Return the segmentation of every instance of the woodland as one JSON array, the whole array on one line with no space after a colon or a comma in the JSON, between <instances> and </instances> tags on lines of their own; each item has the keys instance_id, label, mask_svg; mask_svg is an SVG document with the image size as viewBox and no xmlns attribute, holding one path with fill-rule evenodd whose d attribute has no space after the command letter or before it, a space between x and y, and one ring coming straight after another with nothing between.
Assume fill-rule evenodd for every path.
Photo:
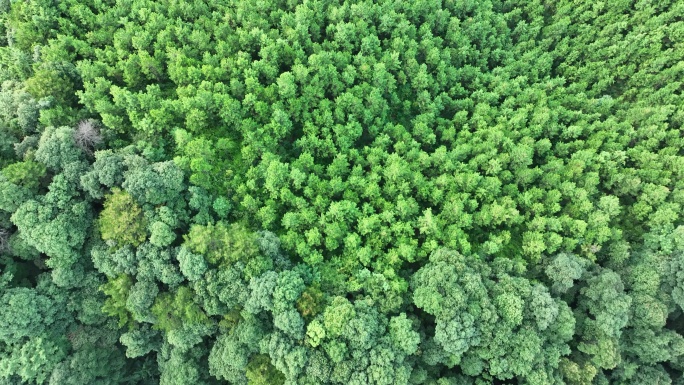
<instances>
[{"instance_id":1,"label":"woodland","mask_svg":"<svg viewBox=\"0 0 684 385\"><path fill-rule=\"evenodd\" d=\"M684 385L684 0L0 0L0 384L127 385L366 385Z\"/></svg>"}]
</instances>

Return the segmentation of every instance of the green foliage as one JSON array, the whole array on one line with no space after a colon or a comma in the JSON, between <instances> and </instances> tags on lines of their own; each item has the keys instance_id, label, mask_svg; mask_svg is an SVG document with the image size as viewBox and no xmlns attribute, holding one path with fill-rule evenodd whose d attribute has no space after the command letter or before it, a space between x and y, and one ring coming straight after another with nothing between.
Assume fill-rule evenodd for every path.
<instances>
[{"instance_id":1,"label":"green foliage","mask_svg":"<svg viewBox=\"0 0 684 385\"><path fill-rule=\"evenodd\" d=\"M624 291L624 287L619 275L606 269L587 281L587 286L581 290L581 294L586 298L576 312L588 312L589 314L582 314L578 317L580 334L584 340L578 346L578 350L591 356L591 363L598 368L613 369L620 363L620 349L618 341L623 329L627 326L632 299Z\"/></svg>"},{"instance_id":2,"label":"green foliage","mask_svg":"<svg viewBox=\"0 0 684 385\"><path fill-rule=\"evenodd\" d=\"M584 270L583 266L586 262L574 255L565 253L562 253L555 256L550 262L545 271L547 276L552 283L551 287L555 292L562 293L573 287L574 282L572 281L579 279L582 275Z\"/></svg>"},{"instance_id":3,"label":"green foliage","mask_svg":"<svg viewBox=\"0 0 684 385\"><path fill-rule=\"evenodd\" d=\"M181 385L189 383L205 385L209 383L205 380L207 371L201 364L202 351L187 351L175 348L165 343L160 350L159 355L159 360L160 374L158 378L160 385Z\"/></svg>"},{"instance_id":4,"label":"green foliage","mask_svg":"<svg viewBox=\"0 0 684 385\"><path fill-rule=\"evenodd\" d=\"M413 328L413 323L407 317L405 313L402 313L398 316L394 317L390 320L389 331L390 338L394 344L408 355L414 354L417 350L420 342L420 336Z\"/></svg>"},{"instance_id":5,"label":"green foliage","mask_svg":"<svg viewBox=\"0 0 684 385\"><path fill-rule=\"evenodd\" d=\"M25 383L30 383L45 384L58 364L66 358L66 350L64 344L59 344L52 340L42 337L34 337L23 344L14 346L8 356L0 365L0 378L7 378L10 373L17 375Z\"/></svg>"},{"instance_id":6,"label":"green foliage","mask_svg":"<svg viewBox=\"0 0 684 385\"><path fill-rule=\"evenodd\" d=\"M283 374L276 369L270 362L270 358L266 355L260 355L262 354L251 357L246 367L246 375L249 385L277 385L284 384L285 378Z\"/></svg>"},{"instance_id":7,"label":"green foliage","mask_svg":"<svg viewBox=\"0 0 684 385\"><path fill-rule=\"evenodd\" d=\"M131 313L133 319L139 322L154 322L154 317L151 312L151 309L159 291L158 286L154 281L145 279L135 282L130 289L126 303L126 307Z\"/></svg>"},{"instance_id":8,"label":"green foliage","mask_svg":"<svg viewBox=\"0 0 684 385\"><path fill-rule=\"evenodd\" d=\"M0 298L2 302L0 317L0 339L5 343L10 344L19 341L24 338L42 335L52 323L56 321L56 317L58 310L55 304L49 297L36 293L36 291L26 288L12 288L14 289L5 290Z\"/></svg>"},{"instance_id":9,"label":"green foliage","mask_svg":"<svg viewBox=\"0 0 684 385\"><path fill-rule=\"evenodd\" d=\"M120 336L120 341L126 348L126 356L130 358L142 357L151 351L159 349L159 332L148 327L143 326L143 327L130 330Z\"/></svg>"},{"instance_id":10,"label":"green foliage","mask_svg":"<svg viewBox=\"0 0 684 385\"><path fill-rule=\"evenodd\" d=\"M29 200L32 195L29 190L25 188L10 182L7 179L4 175L0 175L0 193L0 209L8 213L13 213L19 208L21 204Z\"/></svg>"},{"instance_id":11,"label":"green foliage","mask_svg":"<svg viewBox=\"0 0 684 385\"><path fill-rule=\"evenodd\" d=\"M35 160L42 163L51 171L61 171L67 164L80 161L83 157L83 151L76 146L74 138L74 130L69 127L46 127L41 136L38 148L35 153Z\"/></svg>"},{"instance_id":12,"label":"green foliage","mask_svg":"<svg viewBox=\"0 0 684 385\"><path fill-rule=\"evenodd\" d=\"M149 226L150 234L150 243L156 246L160 247L164 247L170 245L176 238L176 234L172 230L166 223L158 221L153 223Z\"/></svg>"},{"instance_id":13,"label":"green foliage","mask_svg":"<svg viewBox=\"0 0 684 385\"><path fill-rule=\"evenodd\" d=\"M125 181L122 184L122 188L129 192L134 199L142 204L148 203L155 205L172 202L178 199L180 194L184 189L183 174L181 170L171 161L149 164L144 159L133 156L127 159L128 165L128 169L124 174Z\"/></svg>"},{"instance_id":14,"label":"green foliage","mask_svg":"<svg viewBox=\"0 0 684 385\"><path fill-rule=\"evenodd\" d=\"M54 176L46 194L24 202L18 207L11 217L12 222L17 228L26 242L40 252L50 257L45 264L52 269L52 279L61 286L71 287L80 285L81 276L83 272L79 260L87 238L91 230L92 222L92 207L86 202L79 199L75 180L81 169L80 164L72 163L65 167L64 173Z\"/></svg>"},{"instance_id":15,"label":"green foliage","mask_svg":"<svg viewBox=\"0 0 684 385\"><path fill-rule=\"evenodd\" d=\"M486 0L482 1L180 1L0 0L0 384L230 384L475 385L513 383L536 385L623 384L681 384L684 371L684 182L683 6L680 1L626 2Z\"/></svg>"},{"instance_id":16,"label":"green foliage","mask_svg":"<svg viewBox=\"0 0 684 385\"><path fill-rule=\"evenodd\" d=\"M81 186L83 190L87 192L94 198L100 198L103 196L102 185L109 187L113 187L121 184L123 180L124 161L122 156L114 153L110 150L104 150L95 152L95 161L92 166L92 170L89 171L80 178Z\"/></svg>"},{"instance_id":17,"label":"green foliage","mask_svg":"<svg viewBox=\"0 0 684 385\"><path fill-rule=\"evenodd\" d=\"M201 309L194 301L194 295L193 290L185 286L181 286L175 293L163 293L158 296L152 308L152 313L157 317L157 321L154 326L158 329L168 331L180 328L184 325L201 324L209 322L208 318Z\"/></svg>"},{"instance_id":18,"label":"green foliage","mask_svg":"<svg viewBox=\"0 0 684 385\"><path fill-rule=\"evenodd\" d=\"M53 370L48 383L58 383L78 385L91 384L89 383L115 384L120 383L125 380L127 372L126 362L122 352L114 346L114 341L97 341L89 342L84 341L84 346L61 363ZM109 342L113 344L104 348L101 344Z\"/></svg>"},{"instance_id":19,"label":"green foliage","mask_svg":"<svg viewBox=\"0 0 684 385\"><path fill-rule=\"evenodd\" d=\"M239 262L245 263L244 272L247 278L259 275L273 267L272 260L259 252L256 235L248 230L244 226L234 223L229 225L220 221L215 224L210 223L204 226L198 225L193 225L186 236L184 246L194 253L204 256L207 262L214 265L229 265Z\"/></svg>"},{"instance_id":20,"label":"green foliage","mask_svg":"<svg viewBox=\"0 0 684 385\"><path fill-rule=\"evenodd\" d=\"M314 317L320 313L323 309L324 294L318 287L314 286L310 286L305 289L298 300L296 305L299 312L304 319L309 319Z\"/></svg>"},{"instance_id":21,"label":"green foliage","mask_svg":"<svg viewBox=\"0 0 684 385\"><path fill-rule=\"evenodd\" d=\"M195 281L201 278L203 273L207 270L207 264L205 259L200 255L194 253L184 246L182 246L179 251L177 257L180 269L184 276L190 281Z\"/></svg>"},{"instance_id":22,"label":"green foliage","mask_svg":"<svg viewBox=\"0 0 684 385\"><path fill-rule=\"evenodd\" d=\"M237 384L247 384L245 369L248 363L248 350L236 339L224 334L218 336L212 348L208 359L209 369L211 375L220 379L225 379Z\"/></svg>"},{"instance_id":23,"label":"green foliage","mask_svg":"<svg viewBox=\"0 0 684 385\"><path fill-rule=\"evenodd\" d=\"M102 239L113 242L117 246L130 245L137 246L147 238L146 225L141 209L133 198L128 192L118 189L113 189L111 194L106 197L103 209L98 220L99 228Z\"/></svg>"},{"instance_id":24,"label":"green foliage","mask_svg":"<svg viewBox=\"0 0 684 385\"><path fill-rule=\"evenodd\" d=\"M46 171L45 166L40 163L29 161L24 161L11 164L2 169L2 173L7 179L11 183L22 186L30 190L35 191L40 186L42 179L45 175Z\"/></svg>"},{"instance_id":25,"label":"green foliage","mask_svg":"<svg viewBox=\"0 0 684 385\"><path fill-rule=\"evenodd\" d=\"M436 360L450 366L461 363L466 374L479 375L484 371L493 377L503 380L509 378L534 378L540 374L534 369L540 366L553 369L564 351L569 351L567 343L573 336L575 323L567 304L553 300L545 288L538 286L533 287L527 279L514 276L521 271L509 260L496 260L490 267L477 258L464 256L454 251L439 249L431 255L430 261L414 274L412 284L414 291L413 297L415 305L435 317L436 323L434 338L437 350L433 352Z\"/></svg>"},{"instance_id":26,"label":"green foliage","mask_svg":"<svg viewBox=\"0 0 684 385\"><path fill-rule=\"evenodd\" d=\"M193 139L186 131L179 129L174 132L177 150L180 155L173 160L182 168L190 172L189 180L191 184L195 185L215 194L224 194L227 190L227 180L231 170L227 170L229 164L223 159L218 156L217 153L228 153L236 151L235 150L228 139L221 139L215 144L208 140L202 137Z\"/></svg>"},{"instance_id":27,"label":"green foliage","mask_svg":"<svg viewBox=\"0 0 684 385\"><path fill-rule=\"evenodd\" d=\"M37 129L39 113L42 105L35 100L22 86L22 82L12 81L3 81L0 87L0 114L3 124L9 132L28 135L34 133Z\"/></svg>"},{"instance_id":28,"label":"green foliage","mask_svg":"<svg viewBox=\"0 0 684 385\"><path fill-rule=\"evenodd\" d=\"M121 327L127 325L131 326L133 321L130 316L129 312L126 307L126 303L133 283L131 279L128 275L121 275L118 277L109 281L99 289L108 297L105 302L102 311L110 316L117 317L118 319L118 326Z\"/></svg>"}]
</instances>

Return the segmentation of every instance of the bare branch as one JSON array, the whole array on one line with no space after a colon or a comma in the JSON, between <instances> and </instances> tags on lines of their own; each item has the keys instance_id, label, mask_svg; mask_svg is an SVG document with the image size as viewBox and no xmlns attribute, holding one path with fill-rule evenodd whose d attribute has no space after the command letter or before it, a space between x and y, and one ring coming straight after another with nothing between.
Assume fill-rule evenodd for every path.
<instances>
[{"instance_id":1,"label":"bare branch","mask_svg":"<svg viewBox=\"0 0 684 385\"><path fill-rule=\"evenodd\" d=\"M103 140L99 130L97 122L91 119L80 121L74 133L74 138L77 145L79 147L87 153L91 154L96 146Z\"/></svg>"}]
</instances>

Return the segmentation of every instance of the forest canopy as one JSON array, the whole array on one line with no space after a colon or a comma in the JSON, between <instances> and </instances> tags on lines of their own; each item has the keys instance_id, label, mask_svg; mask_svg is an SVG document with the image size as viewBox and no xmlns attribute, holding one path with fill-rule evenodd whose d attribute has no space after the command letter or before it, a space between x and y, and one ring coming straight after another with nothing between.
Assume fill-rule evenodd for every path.
<instances>
[{"instance_id":1,"label":"forest canopy","mask_svg":"<svg viewBox=\"0 0 684 385\"><path fill-rule=\"evenodd\" d=\"M684 384L684 1L489 0L161 0L0 0L0 384L319 385Z\"/></svg>"}]
</instances>

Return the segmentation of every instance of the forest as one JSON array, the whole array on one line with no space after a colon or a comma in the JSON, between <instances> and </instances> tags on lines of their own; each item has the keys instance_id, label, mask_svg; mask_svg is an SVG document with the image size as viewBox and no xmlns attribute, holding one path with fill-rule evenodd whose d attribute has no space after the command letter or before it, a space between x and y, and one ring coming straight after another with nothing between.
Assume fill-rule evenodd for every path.
<instances>
[{"instance_id":1,"label":"forest","mask_svg":"<svg viewBox=\"0 0 684 385\"><path fill-rule=\"evenodd\" d=\"M684 1L669 0L0 0L0 384L101 385L366 385L684 385Z\"/></svg>"}]
</instances>

